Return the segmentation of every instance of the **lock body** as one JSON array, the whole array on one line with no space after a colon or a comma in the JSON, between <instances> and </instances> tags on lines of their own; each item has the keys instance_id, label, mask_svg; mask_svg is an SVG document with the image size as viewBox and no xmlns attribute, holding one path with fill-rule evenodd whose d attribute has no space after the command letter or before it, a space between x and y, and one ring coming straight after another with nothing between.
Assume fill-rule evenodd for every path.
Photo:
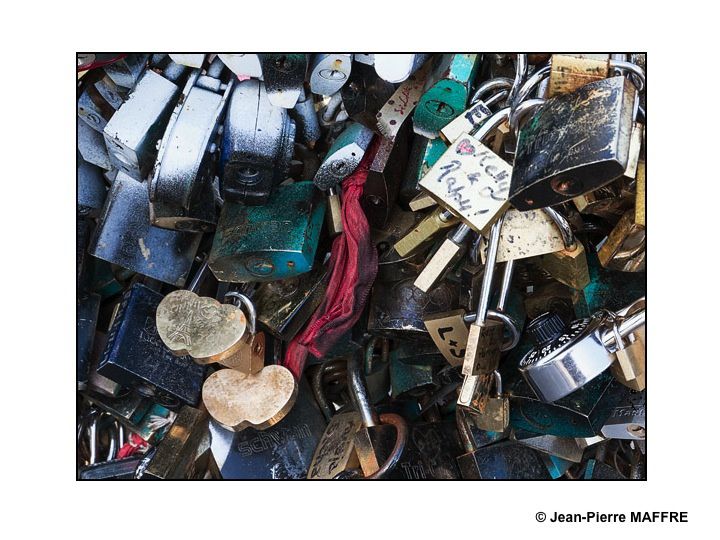
<instances>
[{"instance_id":1,"label":"lock body","mask_svg":"<svg viewBox=\"0 0 720 540\"><path fill-rule=\"evenodd\" d=\"M268 98L273 105L292 110L303 91L303 85L308 65L308 55L292 53L279 53L275 54L260 54L261 69L267 92Z\"/></svg>"},{"instance_id":2,"label":"lock body","mask_svg":"<svg viewBox=\"0 0 720 540\"><path fill-rule=\"evenodd\" d=\"M605 372L571 394L552 403L544 402L537 398L530 387L524 381L518 380L509 388L510 408L510 425L515 429L522 429L540 434L553 435L560 437L593 437L598 435L614 408L623 397L625 390L609 373Z\"/></svg>"},{"instance_id":3,"label":"lock body","mask_svg":"<svg viewBox=\"0 0 720 540\"><path fill-rule=\"evenodd\" d=\"M213 419L210 423L213 453L223 479L298 479L307 477L314 451L320 441L327 424L315 400L311 388L304 379L300 382L297 401L287 416L277 424L264 431L259 431L249 428L237 433L233 433L219 426Z\"/></svg>"},{"instance_id":4,"label":"lock body","mask_svg":"<svg viewBox=\"0 0 720 540\"><path fill-rule=\"evenodd\" d=\"M217 221L213 183L217 157L216 143L218 123L224 108L227 96L232 87L232 82L223 89L218 79L205 75L201 75L196 71L189 79L183 91L183 98L174 110L160 145L157 159L149 185L150 216L153 226L184 231L205 232L213 230Z\"/></svg>"},{"instance_id":5,"label":"lock body","mask_svg":"<svg viewBox=\"0 0 720 540\"><path fill-rule=\"evenodd\" d=\"M429 338L423 319L431 314L449 311L457 305L458 297L457 287L452 286L449 282L443 281L427 293L422 292L413 285L414 279L410 278L391 283L375 283L370 303L369 314L368 331L374 334L401 339L425 339Z\"/></svg>"},{"instance_id":6,"label":"lock body","mask_svg":"<svg viewBox=\"0 0 720 540\"><path fill-rule=\"evenodd\" d=\"M112 165L137 181L143 181L151 171L157 154L157 141L161 138L180 92L180 87L151 70L147 70L137 84L130 97L116 112L103 130L105 140Z\"/></svg>"},{"instance_id":7,"label":"lock body","mask_svg":"<svg viewBox=\"0 0 720 540\"><path fill-rule=\"evenodd\" d=\"M313 180L314 184L321 190L325 190L335 187L352 173L359 165L373 137L373 132L359 123L350 123L346 129L338 136L328 151Z\"/></svg>"},{"instance_id":8,"label":"lock body","mask_svg":"<svg viewBox=\"0 0 720 540\"><path fill-rule=\"evenodd\" d=\"M602 435L608 438L632 440L645 440L646 436L646 395L644 391L640 392L628 392L614 408L602 428Z\"/></svg>"},{"instance_id":9,"label":"lock body","mask_svg":"<svg viewBox=\"0 0 720 540\"><path fill-rule=\"evenodd\" d=\"M83 216L90 215L92 216L97 215L103 206L107 192L107 188L100 168L87 162L79 157L79 166L77 170L77 214Z\"/></svg>"},{"instance_id":10,"label":"lock body","mask_svg":"<svg viewBox=\"0 0 720 540\"><path fill-rule=\"evenodd\" d=\"M478 54L452 54L440 56L428 81L425 92L420 99L416 107L413 117L413 126L416 133L432 139L437 138L441 129L466 109L469 89L480 63Z\"/></svg>"},{"instance_id":11,"label":"lock body","mask_svg":"<svg viewBox=\"0 0 720 540\"><path fill-rule=\"evenodd\" d=\"M356 61L353 67L347 82L340 91L343 105L350 118L355 121L374 131L377 131L377 115L381 108L391 97L395 90L394 85L384 80L377 75L373 67Z\"/></svg>"},{"instance_id":12,"label":"lock body","mask_svg":"<svg viewBox=\"0 0 720 540\"><path fill-rule=\"evenodd\" d=\"M399 193L399 201L402 205L406 206L410 205L410 209L416 211L420 209L412 206L411 201L422 192L418 183L447 150L447 146L442 139L430 139L416 134L414 136L402 184Z\"/></svg>"},{"instance_id":13,"label":"lock body","mask_svg":"<svg viewBox=\"0 0 720 540\"><path fill-rule=\"evenodd\" d=\"M311 271L321 231L326 204L311 182L300 182L278 188L266 206L248 206L227 202L223 207L209 260L209 266L219 281L232 282L267 281L290 278Z\"/></svg>"},{"instance_id":14,"label":"lock body","mask_svg":"<svg viewBox=\"0 0 720 540\"><path fill-rule=\"evenodd\" d=\"M310 88L313 93L321 95L332 95L339 91L348 80L352 67L352 55L348 54L343 54L332 53L328 54L315 54L313 58L310 70Z\"/></svg>"},{"instance_id":15,"label":"lock body","mask_svg":"<svg viewBox=\"0 0 720 540\"><path fill-rule=\"evenodd\" d=\"M562 94L548 100L520 129L508 200L517 209L523 211L559 204L605 185L622 175L627 166L632 126L633 105L636 93L632 83L624 77L614 77L587 84L571 94Z\"/></svg>"},{"instance_id":16,"label":"lock body","mask_svg":"<svg viewBox=\"0 0 720 540\"><path fill-rule=\"evenodd\" d=\"M85 123L77 119L77 147L81 157L87 162L99 167L105 171L108 171L113 168L102 134L94 130Z\"/></svg>"},{"instance_id":17,"label":"lock body","mask_svg":"<svg viewBox=\"0 0 720 540\"><path fill-rule=\"evenodd\" d=\"M76 321L77 325L76 376L78 391L86 388L90 372L91 356L95 334L101 299L100 295L92 293L79 293L77 297L77 302Z\"/></svg>"},{"instance_id":18,"label":"lock body","mask_svg":"<svg viewBox=\"0 0 720 540\"><path fill-rule=\"evenodd\" d=\"M99 374L124 386L138 388L146 394L166 397L172 403L174 399L194 406L198 401L206 367L195 364L189 356L177 357L166 348L157 331L155 314L163 295L141 284L134 284L124 295L109 332L107 343L97 369Z\"/></svg>"},{"instance_id":19,"label":"lock body","mask_svg":"<svg viewBox=\"0 0 720 540\"><path fill-rule=\"evenodd\" d=\"M432 366L424 365L414 365L406 363L398 359L395 350L390 353L390 370L391 392L393 399L400 399L419 395L434 386L436 382L433 376L433 370Z\"/></svg>"},{"instance_id":20,"label":"lock body","mask_svg":"<svg viewBox=\"0 0 720 540\"><path fill-rule=\"evenodd\" d=\"M246 80L239 84L230 98L224 125L222 151L220 166L223 172L222 181L222 192L225 200L253 205L260 205L266 203L273 188L287 178L292 155L296 129L295 124L290 118L286 109L272 105L268 99L264 84L256 80Z\"/></svg>"},{"instance_id":21,"label":"lock body","mask_svg":"<svg viewBox=\"0 0 720 540\"><path fill-rule=\"evenodd\" d=\"M505 441L493 444L462 455L457 458L458 465L463 479L485 479L489 480L510 479L516 480L539 479L549 479L549 474L539 454L534 450L510 441Z\"/></svg>"},{"instance_id":22,"label":"lock body","mask_svg":"<svg viewBox=\"0 0 720 540\"><path fill-rule=\"evenodd\" d=\"M341 472L358 467L359 463L353 442L354 436L363 424L359 413L353 411L335 414L331 419L316 448L309 469L307 479L332 479Z\"/></svg>"},{"instance_id":23,"label":"lock body","mask_svg":"<svg viewBox=\"0 0 720 540\"><path fill-rule=\"evenodd\" d=\"M200 241L200 234L167 230L152 226L150 222L148 193L147 186L130 178L121 171L110 189L88 252L95 257L169 284L183 287Z\"/></svg>"},{"instance_id":24,"label":"lock body","mask_svg":"<svg viewBox=\"0 0 720 540\"><path fill-rule=\"evenodd\" d=\"M138 79L142 75L149 57L149 54L130 54L117 61L107 65L103 68L108 77L111 79L116 86L124 90L130 89L139 84Z\"/></svg>"}]
</instances>

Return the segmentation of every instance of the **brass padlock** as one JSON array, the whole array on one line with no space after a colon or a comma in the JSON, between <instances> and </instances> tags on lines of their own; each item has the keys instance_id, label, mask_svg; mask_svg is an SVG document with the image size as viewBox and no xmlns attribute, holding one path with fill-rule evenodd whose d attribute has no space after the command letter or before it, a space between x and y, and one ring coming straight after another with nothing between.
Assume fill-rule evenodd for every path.
<instances>
[{"instance_id":1,"label":"brass padlock","mask_svg":"<svg viewBox=\"0 0 720 540\"><path fill-rule=\"evenodd\" d=\"M550 216L554 221L561 233L564 245L563 249L551 253L543 254L539 259L539 266L546 271L556 280L576 290L581 290L590 283L589 270L583 244L575 239L571 226L565 217L552 208L544 208L544 212Z\"/></svg>"},{"instance_id":2,"label":"brass padlock","mask_svg":"<svg viewBox=\"0 0 720 540\"><path fill-rule=\"evenodd\" d=\"M617 321L613 322L613 332L617 349L615 352L616 360L611 366L611 372L617 381L634 390L639 391L644 390L646 386L645 373L646 358L645 349L645 343L640 333L644 333L644 325L636 332L631 333L627 337L628 342L627 346L620 334Z\"/></svg>"},{"instance_id":3,"label":"brass padlock","mask_svg":"<svg viewBox=\"0 0 720 540\"><path fill-rule=\"evenodd\" d=\"M645 270L645 257L646 235L645 226L640 224L635 221L637 215L644 221L644 200L635 202L643 207L639 213L636 209L628 210L613 229L598 251L598 258L602 266L608 269L626 272L641 272Z\"/></svg>"},{"instance_id":4,"label":"brass padlock","mask_svg":"<svg viewBox=\"0 0 720 540\"><path fill-rule=\"evenodd\" d=\"M508 397L503 397L502 381L500 373L494 370L492 379L495 381L496 392L496 396L488 395L483 391L480 381L480 377L468 377L466 378L475 381L473 393L472 397L468 405L465 405L471 414L469 416L478 428L485 431L502 432L508 427L510 414Z\"/></svg>"}]
</instances>

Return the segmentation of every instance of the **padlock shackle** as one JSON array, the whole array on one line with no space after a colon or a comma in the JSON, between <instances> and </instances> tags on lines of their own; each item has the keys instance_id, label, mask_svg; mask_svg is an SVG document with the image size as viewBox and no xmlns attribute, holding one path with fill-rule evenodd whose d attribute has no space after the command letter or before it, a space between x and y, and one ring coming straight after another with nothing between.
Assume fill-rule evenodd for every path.
<instances>
[{"instance_id":1,"label":"padlock shackle","mask_svg":"<svg viewBox=\"0 0 720 540\"><path fill-rule=\"evenodd\" d=\"M512 349L519 343L520 337L520 331L510 317L505 313L489 309L487 313L487 318L490 319L498 320L504 324L506 328L510 331L511 337L509 341L503 342L500 349L503 352ZM473 323L477 318L477 313L468 313L463 316L463 321L467 323Z\"/></svg>"},{"instance_id":2,"label":"padlock shackle","mask_svg":"<svg viewBox=\"0 0 720 540\"><path fill-rule=\"evenodd\" d=\"M570 224L564 216L549 206L542 209L547 216L551 218L560 231L565 249L572 252L577 247L575 237Z\"/></svg>"},{"instance_id":3,"label":"padlock shackle","mask_svg":"<svg viewBox=\"0 0 720 540\"><path fill-rule=\"evenodd\" d=\"M641 310L626 318L619 324L617 329L621 337L624 338L645 324L646 318L646 311L644 307ZM610 353L614 353L618 348L613 328L602 333L602 341L604 345Z\"/></svg>"},{"instance_id":4,"label":"padlock shackle","mask_svg":"<svg viewBox=\"0 0 720 540\"><path fill-rule=\"evenodd\" d=\"M240 301L247 311L247 327L251 334L256 334L256 318L257 318L255 306L249 298L243 294L238 292L230 291L224 294L225 298L236 298Z\"/></svg>"},{"instance_id":5,"label":"padlock shackle","mask_svg":"<svg viewBox=\"0 0 720 540\"><path fill-rule=\"evenodd\" d=\"M500 240L500 234L503 222L506 214L502 214L498 220L493 224L490 232L487 251L485 268L481 285L480 296L476 316L475 324L482 325L486 320L489 306L492 282L497 258Z\"/></svg>"},{"instance_id":6,"label":"padlock shackle","mask_svg":"<svg viewBox=\"0 0 720 540\"><path fill-rule=\"evenodd\" d=\"M477 448L470 429L468 425L465 410L461 407L456 407L456 422L458 431L463 447L467 453L474 452Z\"/></svg>"},{"instance_id":7,"label":"padlock shackle","mask_svg":"<svg viewBox=\"0 0 720 540\"><path fill-rule=\"evenodd\" d=\"M203 257L203 261L201 265L198 269L192 280L188 286L187 290L191 292L196 293L202 281L207 274L208 267L209 263L209 257L207 253Z\"/></svg>"},{"instance_id":8,"label":"padlock shackle","mask_svg":"<svg viewBox=\"0 0 720 540\"><path fill-rule=\"evenodd\" d=\"M505 312L505 308L514 271L515 260L513 259L506 262L503 272L503 275L496 309L501 312Z\"/></svg>"},{"instance_id":9,"label":"padlock shackle","mask_svg":"<svg viewBox=\"0 0 720 540\"><path fill-rule=\"evenodd\" d=\"M518 99L521 88L527 76L528 64L527 54L517 54L515 62L515 76L507 103L513 110L520 101Z\"/></svg>"},{"instance_id":10,"label":"padlock shackle","mask_svg":"<svg viewBox=\"0 0 720 540\"><path fill-rule=\"evenodd\" d=\"M511 89L513 85L513 80L506 77L497 77L488 80L480 84L472 96L470 102L471 106L481 100L485 94L498 90L502 91Z\"/></svg>"},{"instance_id":11,"label":"padlock shackle","mask_svg":"<svg viewBox=\"0 0 720 540\"><path fill-rule=\"evenodd\" d=\"M532 76L528 78L522 86L517 97L519 103L523 103L532 92L542 81L548 77L551 71L551 67L549 63L534 72Z\"/></svg>"},{"instance_id":12,"label":"padlock shackle","mask_svg":"<svg viewBox=\"0 0 720 540\"><path fill-rule=\"evenodd\" d=\"M511 131L516 134L519 130L521 121L532 114L545 103L545 99L536 98L523 101L516 106L511 112L509 125L510 124Z\"/></svg>"},{"instance_id":13,"label":"padlock shackle","mask_svg":"<svg viewBox=\"0 0 720 540\"><path fill-rule=\"evenodd\" d=\"M362 366L360 356L364 353L361 349L347 358L347 381L351 399L361 417L362 422L364 427L373 427L380 424L380 420L370 401L362 370Z\"/></svg>"},{"instance_id":14,"label":"padlock shackle","mask_svg":"<svg viewBox=\"0 0 720 540\"><path fill-rule=\"evenodd\" d=\"M505 122L509 120L511 109L506 107L497 112L486 120L477 130L472 130L469 134L482 143L487 136Z\"/></svg>"},{"instance_id":15,"label":"padlock shackle","mask_svg":"<svg viewBox=\"0 0 720 540\"><path fill-rule=\"evenodd\" d=\"M639 93L644 89L646 79L644 70L639 66L630 62L621 60L611 59L609 62L609 67L622 72L628 72L637 77L630 77L631 81Z\"/></svg>"}]
</instances>

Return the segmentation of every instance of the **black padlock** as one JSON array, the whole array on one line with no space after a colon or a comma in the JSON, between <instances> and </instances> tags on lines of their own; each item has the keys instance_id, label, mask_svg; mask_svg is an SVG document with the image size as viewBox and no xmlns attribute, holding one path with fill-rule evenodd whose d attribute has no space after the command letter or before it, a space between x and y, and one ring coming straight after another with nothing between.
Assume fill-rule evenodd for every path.
<instances>
[{"instance_id":1,"label":"black padlock","mask_svg":"<svg viewBox=\"0 0 720 540\"><path fill-rule=\"evenodd\" d=\"M77 300L77 311L76 315L77 329L77 369L76 374L78 390L82 390L86 388L90 370L91 355L92 351L101 299L100 295L91 293L78 293Z\"/></svg>"},{"instance_id":2,"label":"black padlock","mask_svg":"<svg viewBox=\"0 0 720 540\"><path fill-rule=\"evenodd\" d=\"M180 401L194 406L199 399L206 366L197 365L190 356L174 356L163 343L157 331L156 322L156 311L163 295L138 282L127 290L123 297L108 334L108 341L97 369L99 374L124 386L132 387L145 395L154 396L162 404L173 407Z\"/></svg>"},{"instance_id":3,"label":"black padlock","mask_svg":"<svg viewBox=\"0 0 720 540\"><path fill-rule=\"evenodd\" d=\"M555 205L599 188L623 175L628 162L636 90L631 81L624 77L614 77L590 83L571 93L558 95L547 100L520 130L509 192L509 202L517 209L523 211Z\"/></svg>"},{"instance_id":4,"label":"black padlock","mask_svg":"<svg viewBox=\"0 0 720 540\"><path fill-rule=\"evenodd\" d=\"M303 91L303 86L308 64L308 55L293 53L277 53L275 54L260 54L261 69L267 92L268 98L273 105L289 109L294 107Z\"/></svg>"},{"instance_id":5,"label":"black padlock","mask_svg":"<svg viewBox=\"0 0 720 540\"><path fill-rule=\"evenodd\" d=\"M348 81L342 88L340 92L345 110L352 119L377 132L377 114L385 103L390 99L395 90L394 85L380 78L372 65L368 65L355 61Z\"/></svg>"},{"instance_id":6,"label":"black padlock","mask_svg":"<svg viewBox=\"0 0 720 540\"><path fill-rule=\"evenodd\" d=\"M237 86L230 98L224 125L220 165L222 172L222 191L224 199L251 205L265 204L273 188L287 178L292 155L296 128L286 109L274 106L269 101L265 87L260 81L250 79L244 81Z\"/></svg>"}]
</instances>

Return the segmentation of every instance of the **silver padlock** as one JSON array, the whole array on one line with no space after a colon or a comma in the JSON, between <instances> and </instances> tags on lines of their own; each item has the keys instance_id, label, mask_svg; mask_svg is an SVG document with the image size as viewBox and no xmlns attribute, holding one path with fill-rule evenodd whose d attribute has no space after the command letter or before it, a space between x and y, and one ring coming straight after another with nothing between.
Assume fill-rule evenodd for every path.
<instances>
[{"instance_id":1,"label":"silver padlock","mask_svg":"<svg viewBox=\"0 0 720 540\"><path fill-rule=\"evenodd\" d=\"M261 80L263 79L262 71L259 54L218 54L221 60L234 74L241 78L249 77Z\"/></svg>"},{"instance_id":2,"label":"silver padlock","mask_svg":"<svg viewBox=\"0 0 720 540\"><path fill-rule=\"evenodd\" d=\"M113 168L103 137L100 133L78 118L77 123L77 144L78 150L84 160L105 170L109 170Z\"/></svg>"},{"instance_id":3,"label":"silver padlock","mask_svg":"<svg viewBox=\"0 0 720 540\"><path fill-rule=\"evenodd\" d=\"M588 318L575 320L567 328L559 315L552 313L544 313L529 323L527 329L536 346L523 357L519 364L519 370L538 397L544 402L553 402L570 394L605 371L615 360L616 340L612 325L612 319L606 311L601 311ZM645 308L625 319L618 327L618 332L624 338L645 323Z\"/></svg>"},{"instance_id":4,"label":"silver padlock","mask_svg":"<svg viewBox=\"0 0 720 540\"><path fill-rule=\"evenodd\" d=\"M331 53L329 54L318 54L314 55L311 66L310 81L310 88L311 92L321 95L332 95L339 91L349 78L352 66L352 55L348 54L343 54Z\"/></svg>"},{"instance_id":5,"label":"silver padlock","mask_svg":"<svg viewBox=\"0 0 720 540\"><path fill-rule=\"evenodd\" d=\"M149 69L138 82L128 101L123 104L113 116L103 130L106 146L113 166L121 170L137 181L143 181L151 171L157 154L157 143L162 135L180 92L177 85Z\"/></svg>"},{"instance_id":6,"label":"silver padlock","mask_svg":"<svg viewBox=\"0 0 720 540\"><path fill-rule=\"evenodd\" d=\"M410 77L413 73L419 69L430 56L430 54L374 54L374 64L377 75L386 81L392 83L401 83Z\"/></svg>"},{"instance_id":7,"label":"silver padlock","mask_svg":"<svg viewBox=\"0 0 720 540\"><path fill-rule=\"evenodd\" d=\"M149 54L129 54L123 58L104 67L105 72L115 84L119 88L126 90L132 89L136 84L141 76L148 60Z\"/></svg>"},{"instance_id":8,"label":"silver padlock","mask_svg":"<svg viewBox=\"0 0 720 540\"><path fill-rule=\"evenodd\" d=\"M616 439L641 440L645 440L646 436L646 394L643 390L642 392L629 392L626 399L614 408L610 416L602 428L601 432L604 437Z\"/></svg>"},{"instance_id":9,"label":"silver padlock","mask_svg":"<svg viewBox=\"0 0 720 540\"><path fill-rule=\"evenodd\" d=\"M213 230L217 221L214 182L216 165L219 156L217 136L218 129L228 96L232 89L234 80L224 83L219 77L223 64L217 59L207 73L193 72L187 82L179 102L172 114L161 142L149 187L150 217L152 225L163 228L196 232L204 232Z\"/></svg>"}]
</instances>

